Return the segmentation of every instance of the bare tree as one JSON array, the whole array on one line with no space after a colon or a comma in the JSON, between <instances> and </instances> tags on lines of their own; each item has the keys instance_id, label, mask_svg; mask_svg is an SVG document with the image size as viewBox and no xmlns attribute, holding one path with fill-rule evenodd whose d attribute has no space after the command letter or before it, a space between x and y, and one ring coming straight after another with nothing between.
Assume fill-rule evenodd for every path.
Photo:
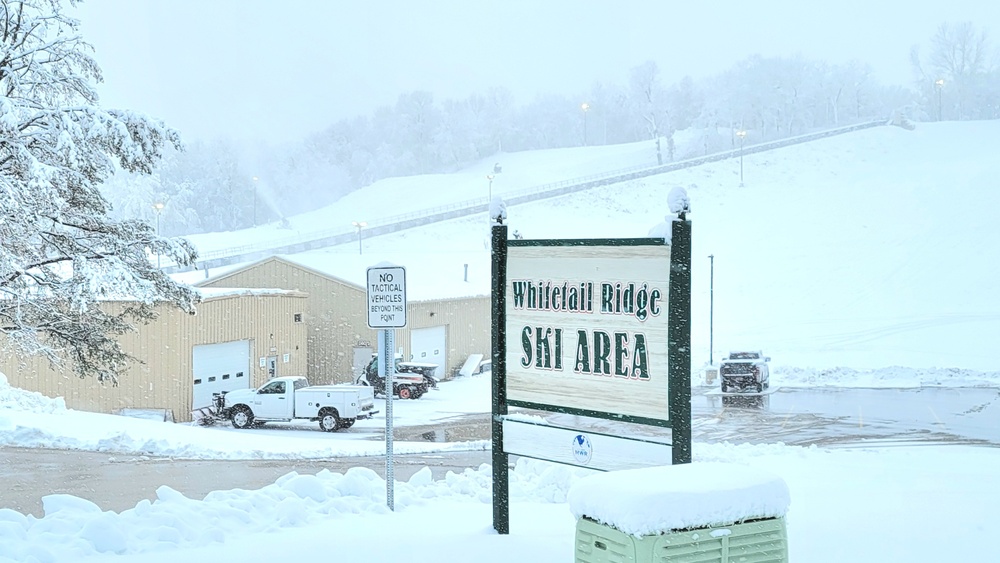
<instances>
[{"instance_id":1,"label":"bare tree","mask_svg":"<svg viewBox=\"0 0 1000 563\"><path fill-rule=\"evenodd\" d=\"M672 137L673 131L670 129L668 115L665 105L665 93L660 84L659 69L655 62L648 61L632 69L630 77L630 86L637 103L637 107L648 133L655 142L657 161L658 165L662 165L661 136L663 132ZM673 144L671 139L669 146Z\"/></svg>"},{"instance_id":2,"label":"bare tree","mask_svg":"<svg viewBox=\"0 0 1000 563\"><path fill-rule=\"evenodd\" d=\"M910 59L917 78L917 88L923 95L928 114L947 115L959 119L974 119L987 116L993 112L992 96L986 91L990 75L995 69L997 53L990 44L987 30L977 30L971 22L961 22L956 24L942 23L931 40L931 48L926 60L922 60L919 48L915 46L911 49Z\"/></svg>"}]
</instances>

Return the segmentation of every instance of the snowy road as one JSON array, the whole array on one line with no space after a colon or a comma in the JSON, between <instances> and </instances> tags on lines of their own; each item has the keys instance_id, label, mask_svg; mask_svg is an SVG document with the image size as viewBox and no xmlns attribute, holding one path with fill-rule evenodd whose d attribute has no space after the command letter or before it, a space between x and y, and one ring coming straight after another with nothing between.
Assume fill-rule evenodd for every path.
<instances>
[{"instance_id":1,"label":"snowy road","mask_svg":"<svg viewBox=\"0 0 1000 563\"><path fill-rule=\"evenodd\" d=\"M693 390L693 440L697 444L728 442L761 444L781 442L790 445L836 447L883 447L919 444L958 444L1000 447L1000 390L993 388L921 388L906 389L780 388L763 395L725 396L704 387ZM155 488L165 483L195 499L215 489L257 488L292 470L310 474L324 468L339 472L353 466L365 466L383 474L384 456L339 456L320 459L251 460L183 460L118 454L24 448L4 448L0 468L8 477L8 487L0 495L0 506L12 507L20 511L41 514L41 496L55 492L65 492L93 500L106 509L123 509L155 494ZM404 403L414 424L397 426L396 438L410 443L483 441L489 439L489 415L481 412L451 413L447 416L422 418L414 414L431 406L416 402ZM199 432L266 436L308 444L323 440L341 443L381 441L384 431L384 419L361 422L348 431L331 434L318 431L313 424L277 424L249 431L235 431L225 427L198 429ZM397 478L402 479L426 464L439 479L446 473L490 462L490 452L479 449L397 457ZM553 415L548 417L554 424L573 425L583 422L596 431L623 432L621 422L578 420L566 415ZM669 436L669 430L629 425L625 432L648 436Z\"/></svg>"},{"instance_id":2,"label":"snowy road","mask_svg":"<svg viewBox=\"0 0 1000 563\"><path fill-rule=\"evenodd\" d=\"M694 442L768 443L781 442L790 445L852 446L936 443L1000 446L1000 390L993 388L922 388L907 389L797 388L776 389L764 394L726 395L705 388L692 390L692 436ZM637 435L669 437L669 430L630 425L630 431ZM564 415L547 417L553 424L574 425L580 423L580 419ZM586 421L593 430L611 431L621 423Z\"/></svg>"},{"instance_id":3,"label":"snowy road","mask_svg":"<svg viewBox=\"0 0 1000 563\"><path fill-rule=\"evenodd\" d=\"M725 441L762 443L779 441L797 445L855 445L874 441L969 443L981 443L1000 446L1000 390L989 388L925 388L908 389L779 389L769 395L744 397L700 395L693 396L693 417L695 441Z\"/></svg>"},{"instance_id":4,"label":"snowy road","mask_svg":"<svg viewBox=\"0 0 1000 563\"><path fill-rule=\"evenodd\" d=\"M944 388L924 387L903 389L809 388L773 388L763 394L722 394L715 389L697 388L692 390L693 438L695 442L771 443L782 442L791 445L861 445L878 441L884 443L955 443L1000 445L1000 388ZM485 413L453 413L434 420L422 420L420 424L396 426L396 440L440 442L489 440L489 416ZM383 440L385 419L378 416L373 420L360 422L348 432L337 433L338 440ZM273 424L252 432L264 435L323 438L312 423ZM580 424L606 431L618 432L619 423L585 420L565 415L546 415L552 423L573 426ZM669 431L640 426L628 426L630 432L647 436L668 435ZM425 406L413 403L402 406L417 409ZM227 427L218 430L234 431Z\"/></svg>"}]
</instances>

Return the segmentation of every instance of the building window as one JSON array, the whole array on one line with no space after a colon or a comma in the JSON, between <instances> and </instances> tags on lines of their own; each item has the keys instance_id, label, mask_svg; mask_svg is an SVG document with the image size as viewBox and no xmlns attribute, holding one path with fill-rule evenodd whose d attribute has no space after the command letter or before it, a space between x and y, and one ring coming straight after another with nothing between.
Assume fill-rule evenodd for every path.
<instances>
[{"instance_id":1,"label":"building window","mask_svg":"<svg viewBox=\"0 0 1000 563\"><path fill-rule=\"evenodd\" d=\"M194 382L195 385L200 384L202 383L202 379L195 379Z\"/></svg>"},{"instance_id":2,"label":"building window","mask_svg":"<svg viewBox=\"0 0 1000 563\"><path fill-rule=\"evenodd\" d=\"M302 313L295 313L293 318L295 323L301 323L302 321Z\"/></svg>"},{"instance_id":3,"label":"building window","mask_svg":"<svg viewBox=\"0 0 1000 563\"><path fill-rule=\"evenodd\" d=\"M230 378L230 374L224 374L222 377L223 380L228 380Z\"/></svg>"},{"instance_id":4,"label":"building window","mask_svg":"<svg viewBox=\"0 0 1000 563\"><path fill-rule=\"evenodd\" d=\"M214 376L212 376L208 378L209 383L210 382L214 382L216 381L216 377Z\"/></svg>"},{"instance_id":5,"label":"building window","mask_svg":"<svg viewBox=\"0 0 1000 563\"><path fill-rule=\"evenodd\" d=\"M240 378L244 376L244 373L242 372L237 372L236 375L237 378Z\"/></svg>"}]
</instances>

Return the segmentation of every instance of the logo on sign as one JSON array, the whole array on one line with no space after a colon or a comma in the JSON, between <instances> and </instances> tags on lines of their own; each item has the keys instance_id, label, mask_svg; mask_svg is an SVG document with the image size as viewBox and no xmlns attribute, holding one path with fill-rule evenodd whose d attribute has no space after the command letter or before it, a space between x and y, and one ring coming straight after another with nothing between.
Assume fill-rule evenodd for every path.
<instances>
[{"instance_id":1,"label":"logo on sign","mask_svg":"<svg viewBox=\"0 0 1000 563\"><path fill-rule=\"evenodd\" d=\"M586 435L580 434L573 437L572 450L574 458L577 462L584 464L589 463L592 457L593 449L592 445L589 439Z\"/></svg>"}]
</instances>

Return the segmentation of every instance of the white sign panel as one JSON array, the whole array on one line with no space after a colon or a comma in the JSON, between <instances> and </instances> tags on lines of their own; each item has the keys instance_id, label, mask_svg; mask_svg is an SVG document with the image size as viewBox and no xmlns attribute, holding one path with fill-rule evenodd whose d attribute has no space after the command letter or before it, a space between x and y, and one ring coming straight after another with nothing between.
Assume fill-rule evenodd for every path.
<instances>
[{"instance_id":1,"label":"white sign panel","mask_svg":"<svg viewBox=\"0 0 1000 563\"><path fill-rule=\"evenodd\" d=\"M503 423L503 449L505 453L547 460L582 467L607 471L666 465L672 464L672 449L670 444L641 439L626 438L535 423L518 421L504 418Z\"/></svg>"},{"instance_id":2,"label":"white sign panel","mask_svg":"<svg viewBox=\"0 0 1000 563\"><path fill-rule=\"evenodd\" d=\"M506 339L507 399L513 404L541 405L579 412L586 411L668 421L668 315L669 245L624 245L512 246L508 248L506 291Z\"/></svg>"},{"instance_id":3,"label":"white sign panel","mask_svg":"<svg viewBox=\"0 0 1000 563\"><path fill-rule=\"evenodd\" d=\"M394 267L368 267L367 275L368 327L373 328L401 328L406 326L406 312L407 308L406 295L405 268L392 266Z\"/></svg>"}]
</instances>

